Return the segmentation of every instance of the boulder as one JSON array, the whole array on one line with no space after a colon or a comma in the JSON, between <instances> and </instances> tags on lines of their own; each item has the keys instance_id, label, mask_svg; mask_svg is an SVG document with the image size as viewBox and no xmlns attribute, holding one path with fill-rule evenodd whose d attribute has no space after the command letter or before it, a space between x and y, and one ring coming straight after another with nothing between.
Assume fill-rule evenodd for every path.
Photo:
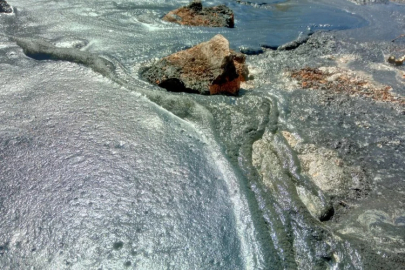
<instances>
[{"instance_id":1,"label":"boulder","mask_svg":"<svg viewBox=\"0 0 405 270\"><path fill-rule=\"evenodd\" d=\"M305 206L309 214L321 221L329 220L334 212L333 206L327 196L324 195L321 190L320 190L308 183L304 186L305 182L300 182L293 178L293 174L286 169L274 146L276 137L270 133L265 133L262 138L254 142L252 146L252 164L256 169L259 174L262 181L269 194L279 206L280 208L287 212L292 212L300 205ZM292 194L297 194L299 199L293 197ZM287 198L286 194L290 194L291 198Z\"/></svg>"},{"instance_id":2,"label":"boulder","mask_svg":"<svg viewBox=\"0 0 405 270\"><path fill-rule=\"evenodd\" d=\"M12 13L12 9L10 5L4 0L0 0L0 13Z\"/></svg>"},{"instance_id":3,"label":"boulder","mask_svg":"<svg viewBox=\"0 0 405 270\"><path fill-rule=\"evenodd\" d=\"M225 94L236 95L239 90L241 81L246 81L248 74L248 70L245 61L245 56L229 49L229 41L221 35L216 35L211 40L199 44L189 49L178 52L163 58L148 68L141 72L141 76L150 82L171 91L178 92L191 92L203 94Z\"/></svg>"},{"instance_id":4,"label":"boulder","mask_svg":"<svg viewBox=\"0 0 405 270\"><path fill-rule=\"evenodd\" d=\"M171 11L163 17L163 20L170 22L177 23L183 25L195 26L218 27L225 27L234 28L234 16L233 11L224 5L221 5L207 8L203 7L200 1L193 1L189 6L185 6L175 10Z\"/></svg>"}]
</instances>

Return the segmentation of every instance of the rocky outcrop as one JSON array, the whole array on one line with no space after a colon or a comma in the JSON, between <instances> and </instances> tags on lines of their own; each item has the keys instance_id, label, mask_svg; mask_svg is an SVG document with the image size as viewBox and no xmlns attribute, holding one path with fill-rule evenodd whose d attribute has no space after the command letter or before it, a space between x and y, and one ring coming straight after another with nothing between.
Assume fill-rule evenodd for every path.
<instances>
[{"instance_id":1,"label":"rocky outcrop","mask_svg":"<svg viewBox=\"0 0 405 270\"><path fill-rule=\"evenodd\" d=\"M301 165L301 173L306 176L321 190L326 194L335 197L342 196L353 199L364 197L368 190L369 189L364 172L361 168L356 166L348 166L338 155L334 150L318 147L312 144L306 144L301 139L297 139L292 133L285 131L281 131L282 135L290 146L297 154L298 159Z\"/></svg>"},{"instance_id":2,"label":"rocky outcrop","mask_svg":"<svg viewBox=\"0 0 405 270\"><path fill-rule=\"evenodd\" d=\"M330 219L334 212L332 205L327 197L315 186L293 178L293 173L289 172L278 155L275 144L277 139L271 134L267 133L260 139L254 142L252 146L252 164L257 170L264 185L268 191L273 197L275 201L279 203L281 208L288 209L292 209L297 207L302 203L311 215L320 221L324 221ZM289 194L296 194L300 201L288 200L287 201L285 196L286 192Z\"/></svg>"},{"instance_id":3,"label":"rocky outcrop","mask_svg":"<svg viewBox=\"0 0 405 270\"><path fill-rule=\"evenodd\" d=\"M171 91L178 92L191 92L203 94L225 94L236 95L239 90L241 81L246 81L248 74L248 70L245 64L245 55L237 53L229 49L229 41L221 35L217 35L210 40L197 45L189 49L178 52L168 56L160 60L142 72L141 76L150 82Z\"/></svg>"},{"instance_id":4,"label":"rocky outcrop","mask_svg":"<svg viewBox=\"0 0 405 270\"><path fill-rule=\"evenodd\" d=\"M12 9L10 5L4 0L0 0L0 13L12 13Z\"/></svg>"},{"instance_id":5,"label":"rocky outcrop","mask_svg":"<svg viewBox=\"0 0 405 270\"><path fill-rule=\"evenodd\" d=\"M221 5L213 7L204 8L200 1L193 1L189 6L185 6L175 10L171 11L163 17L163 20L170 22L177 23L183 25L195 26L218 27L225 27L234 28L234 16L233 11L224 5Z\"/></svg>"}]
</instances>

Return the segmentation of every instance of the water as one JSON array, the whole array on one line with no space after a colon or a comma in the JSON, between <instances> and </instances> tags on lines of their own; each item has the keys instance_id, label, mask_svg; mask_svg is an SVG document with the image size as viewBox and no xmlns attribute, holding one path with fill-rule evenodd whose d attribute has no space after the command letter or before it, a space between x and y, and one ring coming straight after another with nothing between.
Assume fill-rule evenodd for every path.
<instances>
[{"instance_id":1,"label":"water","mask_svg":"<svg viewBox=\"0 0 405 270\"><path fill-rule=\"evenodd\" d=\"M341 266L362 269L355 250L333 240L331 235L307 213L301 211L302 204L291 192L294 181L299 181L308 190L315 192L313 187L295 174L294 162L290 160L292 176L280 176L278 190L288 197L277 195L268 196L249 165L252 143L277 125L277 101L265 95L254 96L239 100L227 97L205 97L169 94L142 81L137 75L141 64L207 40L219 32L228 38L233 48L260 51L262 46L275 47L317 30L333 30L364 27L368 21L336 5L307 1L261 1L243 2L207 1L208 6L225 3L235 11L236 29L184 27L163 22L159 19L168 11L188 3L188 1L146 1L10 1L16 14L0 16L0 66L2 87L0 91L0 265L2 269L98 269L303 269L337 266L332 253L327 251L331 246L352 258L341 262ZM65 48L55 53L56 58L77 62L47 60L50 54L39 54L35 59L27 57L22 50L41 44L33 39L47 39L45 46ZM287 161L289 155L277 138L270 138L279 149L275 150Z\"/></svg>"}]
</instances>

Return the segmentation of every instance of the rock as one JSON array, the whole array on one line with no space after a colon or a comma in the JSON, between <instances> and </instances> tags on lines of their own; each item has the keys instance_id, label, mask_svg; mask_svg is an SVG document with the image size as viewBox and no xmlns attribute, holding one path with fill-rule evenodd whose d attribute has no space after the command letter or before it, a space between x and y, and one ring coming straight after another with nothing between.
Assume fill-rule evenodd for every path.
<instances>
[{"instance_id":1,"label":"rock","mask_svg":"<svg viewBox=\"0 0 405 270\"><path fill-rule=\"evenodd\" d=\"M334 209L331 206L331 204L328 204L322 201L322 199L318 196L314 195L311 191L301 186L297 185L296 189L298 196L302 202L306 207L310 214L321 221L324 221L329 220L334 213Z\"/></svg>"},{"instance_id":2,"label":"rock","mask_svg":"<svg viewBox=\"0 0 405 270\"><path fill-rule=\"evenodd\" d=\"M307 144L296 138L292 133L285 131L281 131L282 135L293 150L296 151L298 159L301 165L302 174L307 176L316 186L326 194L332 196L340 196L347 195L351 192L355 191L357 193L367 189L364 172L360 167L352 166L347 166L343 160L338 155L336 151L322 147L317 147L313 144ZM300 192L300 194L304 194L304 192ZM355 197L354 193L351 197Z\"/></svg>"},{"instance_id":3,"label":"rock","mask_svg":"<svg viewBox=\"0 0 405 270\"><path fill-rule=\"evenodd\" d=\"M218 27L223 27L234 28L234 16L233 11L224 5L215 6L215 7L204 8L200 1L193 1L189 6L185 6L175 10L171 11L163 17L163 20L170 22L177 23L183 25L195 26Z\"/></svg>"},{"instance_id":4,"label":"rock","mask_svg":"<svg viewBox=\"0 0 405 270\"><path fill-rule=\"evenodd\" d=\"M12 9L10 5L4 0L0 0L0 13L12 13Z\"/></svg>"},{"instance_id":5,"label":"rock","mask_svg":"<svg viewBox=\"0 0 405 270\"><path fill-rule=\"evenodd\" d=\"M277 46L277 50L292 50L296 49L300 46L306 43L309 39L312 34L311 32L310 34L301 36L295 40L282 45L278 47Z\"/></svg>"},{"instance_id":6,"label":"rock","mask_svg":"<svg viewBox=\"0 0 405 270\"><path fill-rule=\"evenodd\" d=\"M248 80L249 76L249 71L247 65L245 64L246 58L246 57L243 53L239 53L232 50L230 50L230 51L234 58L233 61L237 72L239 76L240 81L243 82Z\"/></svg>"},{"instance_id":7,"label":"rock","mask_svg":"<svg viewBox=\"0 0 405 270\"><path fill-rule=\"evenodd\" d=\"M241 81L246 81L249 72L245 63L245 55L237 53L229 49L229 41L221 35L216 35L210 40L197 45L189 49L178 52L168 56L160 60L142 72L141 76L150 82L171 91L178 92L187 92L205 94L227 94L236 95L239 90Z\"/></svg>"},{"instance_id":8,"label":"rock","mask_svg":"<svg viewBox=\"0 0 405 270\"><path fill-rule=\"evenodd\" d=\"M274 148L274 142L271 135L265 134L262 139L255 141L252 146L252 164L257 170L264 185L276 202L278 202L283 209L295 208L298 204L292 199L286 199L285 193L292 194L296 193L299 199L313 217L321 221L328 220L333 215L334 211L333 207L329 200L323 195L321 190L317 190L315 186L313 187L300 185L296 180L292 179L291 174L286 171L282 162L277 155Z\"/></svg>"},{"instance_id":9,"label":"rock","mask_svg":"<svg viewBox=\"0 0 405 270\"><path fill-rule=\"evenodd\" d=\"M396 94L391 86L382 84L376 81L370 76L363 76L358 72L346 68L326 67L313 68L309 67L306 67L301 69L292 71L289 76L301 83L301 87L304 89L313 89L326 91L329 93L345 94L353 97L354 96L365 97L365 98L380 102L386 102L394 104L405 105L405 97ZM397 65L402 65L405 57L398 59L392 56L387 59L389 63Z\"/></svg>"},{"instance_id":10,"label":"rock","mask_svg":"<svg viewBox=\"0 0 405 270\"><path fill-rule=\"evenodd\" d=\"M387 59L387 63L388 62L397 66L401 66L404 62L405 60L405 56L401 57L402 58L397 58L393 56L391 56Z\"/></svg>"}]
</instances>

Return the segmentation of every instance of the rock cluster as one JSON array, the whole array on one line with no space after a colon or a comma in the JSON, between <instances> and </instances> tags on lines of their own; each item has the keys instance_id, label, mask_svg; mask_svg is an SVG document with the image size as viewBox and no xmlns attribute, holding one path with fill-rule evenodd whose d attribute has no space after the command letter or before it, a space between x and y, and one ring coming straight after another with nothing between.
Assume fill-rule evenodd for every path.
<instances>
[{"instance_id":1,"label":"rock cluster","mask_svg":"<svg viewBox=\"0 0 405 270\"><path fill-rule=\"evenodd\" d=\"M225 94L236 95L240 88L240 83L246 80L249 72L245 63L245 55L235 52L229 49L229 41L221 35L216 35L211 40L199 44L189 49L178 52L168 56L160 60L142 72L141 76L150 82L171 91L178 92L187 92L205 94Z\"/></svg>"},{"instance_id":2,"label":"rock cluster","mask_svg":"<svg viewBox=\"0 0 405 270\"><path fill-rule=\"evenodd\" d=\"M402 58L397 58L393 56L390 56L387 60L388 62L397 66L403 65L403 64L405 60L405 56L401 57Z\"/></svg>"},{"instance_id":3,"label":"rock cluster","mask_svg":"<svg viewBox=\"0 0 405 270\"><path fill-rule=\"evenodd\" d=\"M175 10L171 11L163 17L163 20L170 22L177 23L183 25L195 26L218 27L225 27L234 28L234 16L233 11L224 5L221 5L207 8L203 7L200 1L193 1L189 6L185 6Z\"/></svg>"},{"instance_id":4,"label":"rock cluster","mask_svg":"<svg viewBox=\"0 0 405 270\"><path fill-rule=\"evenodd\" d=\"M0 0L0 13L12 13L12 9L10 5L4 0Z\"/></svg>"}]
</instances>

